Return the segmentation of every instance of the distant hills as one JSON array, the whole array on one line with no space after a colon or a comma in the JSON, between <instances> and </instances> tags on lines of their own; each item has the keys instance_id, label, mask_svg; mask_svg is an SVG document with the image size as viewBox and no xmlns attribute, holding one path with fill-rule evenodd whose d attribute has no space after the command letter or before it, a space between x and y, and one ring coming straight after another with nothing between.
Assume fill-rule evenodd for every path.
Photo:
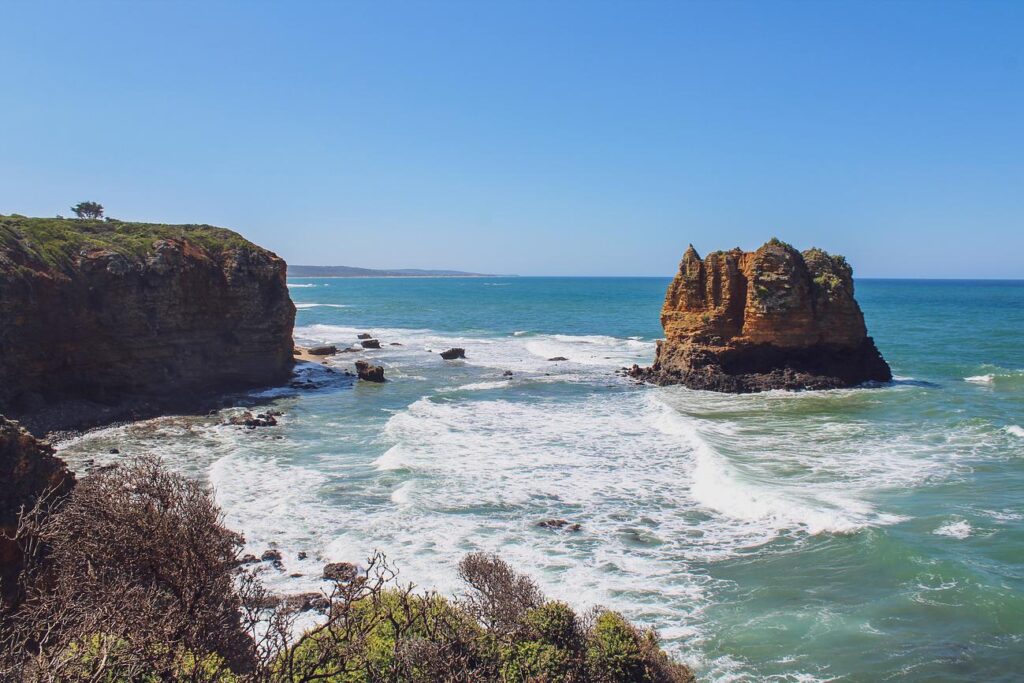
<instances>
[{"instance_id":1,"label":"distant hills","mask_svg":"<svg viewBox=\"0 0 1024 683\"><path fill-rule=\"evenodd\" d=\"M451 270L397 269L386 270L341 266L288 265L288 275L292 277L492 277L495 275Z\"/></svg>"}]
</instances>

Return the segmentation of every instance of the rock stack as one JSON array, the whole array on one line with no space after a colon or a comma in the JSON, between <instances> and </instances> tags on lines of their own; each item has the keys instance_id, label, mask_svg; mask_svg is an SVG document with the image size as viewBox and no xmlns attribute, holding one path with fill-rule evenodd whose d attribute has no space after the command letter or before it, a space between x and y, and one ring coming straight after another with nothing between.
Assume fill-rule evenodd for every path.
<instances>
[{"instance_id":1,"label":"rock stack","mask_svg":"<svg viewBox=\"0 0 1024 683\"><path fill-rule=\"evenodd\" d=\"M702 259L691 245L684 255L677 273L667 292L660 319L666 336L658 344L655 363L649 368L632 367L631 376L656 384L682 384L690 388L739 393L778 389L827 389L853 386L870 381L891 381L891 370L868 335L861 310L855 299L852 270L844 258L815 248L801 252L775 238L753 252L716 250Z\"/></svg>"}]
</instances>

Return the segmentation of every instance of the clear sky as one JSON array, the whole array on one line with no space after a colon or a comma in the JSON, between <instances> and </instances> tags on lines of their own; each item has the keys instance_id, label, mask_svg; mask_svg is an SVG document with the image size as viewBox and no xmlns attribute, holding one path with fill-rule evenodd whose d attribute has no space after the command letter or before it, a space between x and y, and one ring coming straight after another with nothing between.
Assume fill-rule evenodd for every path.
<instances>
[{"instance_id":1,"label":"clear sky","mask_svg":"<svg viewBox=\"0 0 1024 683\"><path fill-rule=\"evenodd\" d=\"M774 235L803 248L814 245L847 255L859 276L1024 278L1024 2L567 2L210 2L2 2L0 14L0 212L55 216L79 200L99 200L115 218L169 222L204 222L231 227L298 264L444 268L526 274L670 275L690 241L700 250L756 246Z\"/></svg>"}]
</instances>

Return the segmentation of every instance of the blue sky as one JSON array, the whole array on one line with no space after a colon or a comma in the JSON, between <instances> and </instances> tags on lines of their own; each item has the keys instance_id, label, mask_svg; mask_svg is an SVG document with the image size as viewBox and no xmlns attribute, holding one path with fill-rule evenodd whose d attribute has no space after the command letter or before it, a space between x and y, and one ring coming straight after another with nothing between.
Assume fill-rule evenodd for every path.
<instances>
[{"instance_id":1,"label":"blue sky","mask_svg":"<svg viewBox=\"0 0 1024 683\"><path fill-rule=\"evenodd\" d=\"M669 275L689 242L701 250L756 246L775 234L801 248L815 245L847 255L859 276L1024 278L1024 2L544 2L68 2L7 2L0 5L0 212L55 216L79 200L98 200L117 218L171 222L204 222L231 227L296 263L439 268L527 274Z\"/></svg>"}]
</instances>

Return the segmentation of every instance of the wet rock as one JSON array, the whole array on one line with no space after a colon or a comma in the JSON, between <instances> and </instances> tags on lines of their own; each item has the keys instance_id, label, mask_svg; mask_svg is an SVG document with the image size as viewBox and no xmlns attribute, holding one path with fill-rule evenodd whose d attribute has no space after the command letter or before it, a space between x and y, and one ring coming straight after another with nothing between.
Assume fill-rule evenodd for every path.
<instances>
[{"instance_id":1,"label":"wet rock","mask_svg":"<svg viewBox=\"0 0 1024 683\"><path fill-rule=\"evenodd\" d=\"M300 560L306 559L308 557L307 552L303 551L301 551L297 554L297 558Z\"/></svg>"},{"instance_id":2,"label":"wet rock","mask_svg":"<svg viewBox=\"0 0 1024 683\"><path fill-rule=\"evenodd\" d=\"M276 565L282 562L282 553L276 549L266 549L261 555L260 560L266 562L271 562Z\"/></svg>"},{"instance_id":3,"label":"wet rock","mask_svg":"<svg viewBox=\"0 0 1024 683\"><path fill-rule=\"evenodd\" d=\"M452 360L462 358L466 358L465 352L465 348L454 347L440 353L441 357L446 360Z\"/></svg>"},{"instance_id":4,"label":"wet rock","mask_svg":"<svg viewBox=\"0 0 1024 683\"><path fill-rule=\"evenodd\" d=\"M355 347L348 347L344 349L339 353L357 353L361 351L361 348Z\"/></svg>"},{"instance_id":5,"label":"wet rock","mask_svg":"<svg viewBox=\"0 0 1024 683\"><path fill-rule=\"evenodd\" d=\"M108 452L110 454L119 454L120 452L121 451L117 448L110 448Z\"/></svg>"},{"instance_id":6,"label":"wet rock","mask_svg":"<svg viewBox=\"0 0 1024 683\"><path fill-rule=\"evenodd\" d=\"M358 575L358 569L354 564L346 562L340 562L336 563L330 563L324 566L323 571L323 579L343 583L353 581Z\"/></svg>"},{"instance_id":7,"label":"wet rock","mask_svg":"<svg viewBox=\"0 0 1024 683\"><path fill-rule=\"evenodd\" d=\"M237 564L240 566L248 565L257 563L261 560L252 554L246 554L237 560Z\"/></svg>"},{"instance_id":8,"label":"wet rock","mask_svg":"<svg viewBox=\"0 0 1024 683\"><path fill-rule=\"evenodd\" d=\"M253 415L250 411L246 411L240 415L233 416L224 424L239 426L243 426L250 429L254 429L258 427L277 426L276 416L282 414L276 410L269 413L261 413L257 415Z\"/></svg>"},{"instance_id":9,"label":"wet rock","mask_svg":"<svg viewBox=\"0 0 1024 683\"><path fill-rule=\"evenodd\" d=\"M316 346L308 348L308 351L311 355L326 356L337 354L338 350L335 345L324 345L322 346Z\"/></svg>"},{"instance_id":10,"label":"wet rock","mask_svg":"<svg viewBox=\"0 0 1024 683\"><path fill-rule=\"evenodd\" d=\"M374 338L372 334L366 333L361 333L357 335L357 339L362 340L369 340Z\"/></svg>"},{"instance_id":11,"label":"wet rock","mask_svg":"<svg viewBox=\"0 0 1024 683\"><path fill-rule=\"evenodd\" d=\"M330 608L330 600L324 595L320 593L310 592L285 596L281 601L282 604L290 609L300 612L315 611L324 613Z\"/></svg>"},{"instance_id":12,"label":"wet rock","mask_svg":"<svg viewBox=\"0 0 1024 683\"><path fill-rule=\"evenodd\" d=\"M564 519L553 518L553 519L544 520L537 523L537 527L552 529L563 529L575 532L581 530L581 524L577 523L573 523Z\"/></svg>"},{"instance_id":13,"label":"wet rock","mask_svg":"<svg viewBox=\"0 0 1024 683\"><path fill-rule=\"evenodd\" d=\"M513 372L509 370L507 370L503 372L503 377L511 377L513 376Z\"/></svg>"},{"instance_id":14,"label":"wet rock","mask_svg":"<svg viewBox=\"0 0 1024 683\"><path fill-rule=\"evenodd\" d=\"M549 361L568 361L568 358L561 356L555 356L557 357L553 357L546 359Z\"/></svg>"},{"instance_id":15,"label":"wet rock","mask_svg":"<svg viewBox=\"0 0 1024 683\"><path fill-rule=\"evenodd\" d=\"M360 342L360 345L365 349L380 349L381 347L380 341L376 339L368 339Z\"/></svg>"},{"instance_id":16,"label":"wet rock","mask_svg":"<svg viewBox=\"0 0 1024 683\"><path fill-rule=\"evenodd\" d=\"M355 363L357 374L360 380L372 382L381 383L385 381L384 370L382 366L373 365L365 361L360 360Z\"/></svg>"},{"instance_id":17,"label":"wet rock","mask_svg":"<svg viewBox=\"0 0 1024 683\"><path fill-rule=\"evenodd\" d=\"M402 346L402 344L397 342L392 342L388 345L393 346Z\"/></svg>"}]
</instances>

